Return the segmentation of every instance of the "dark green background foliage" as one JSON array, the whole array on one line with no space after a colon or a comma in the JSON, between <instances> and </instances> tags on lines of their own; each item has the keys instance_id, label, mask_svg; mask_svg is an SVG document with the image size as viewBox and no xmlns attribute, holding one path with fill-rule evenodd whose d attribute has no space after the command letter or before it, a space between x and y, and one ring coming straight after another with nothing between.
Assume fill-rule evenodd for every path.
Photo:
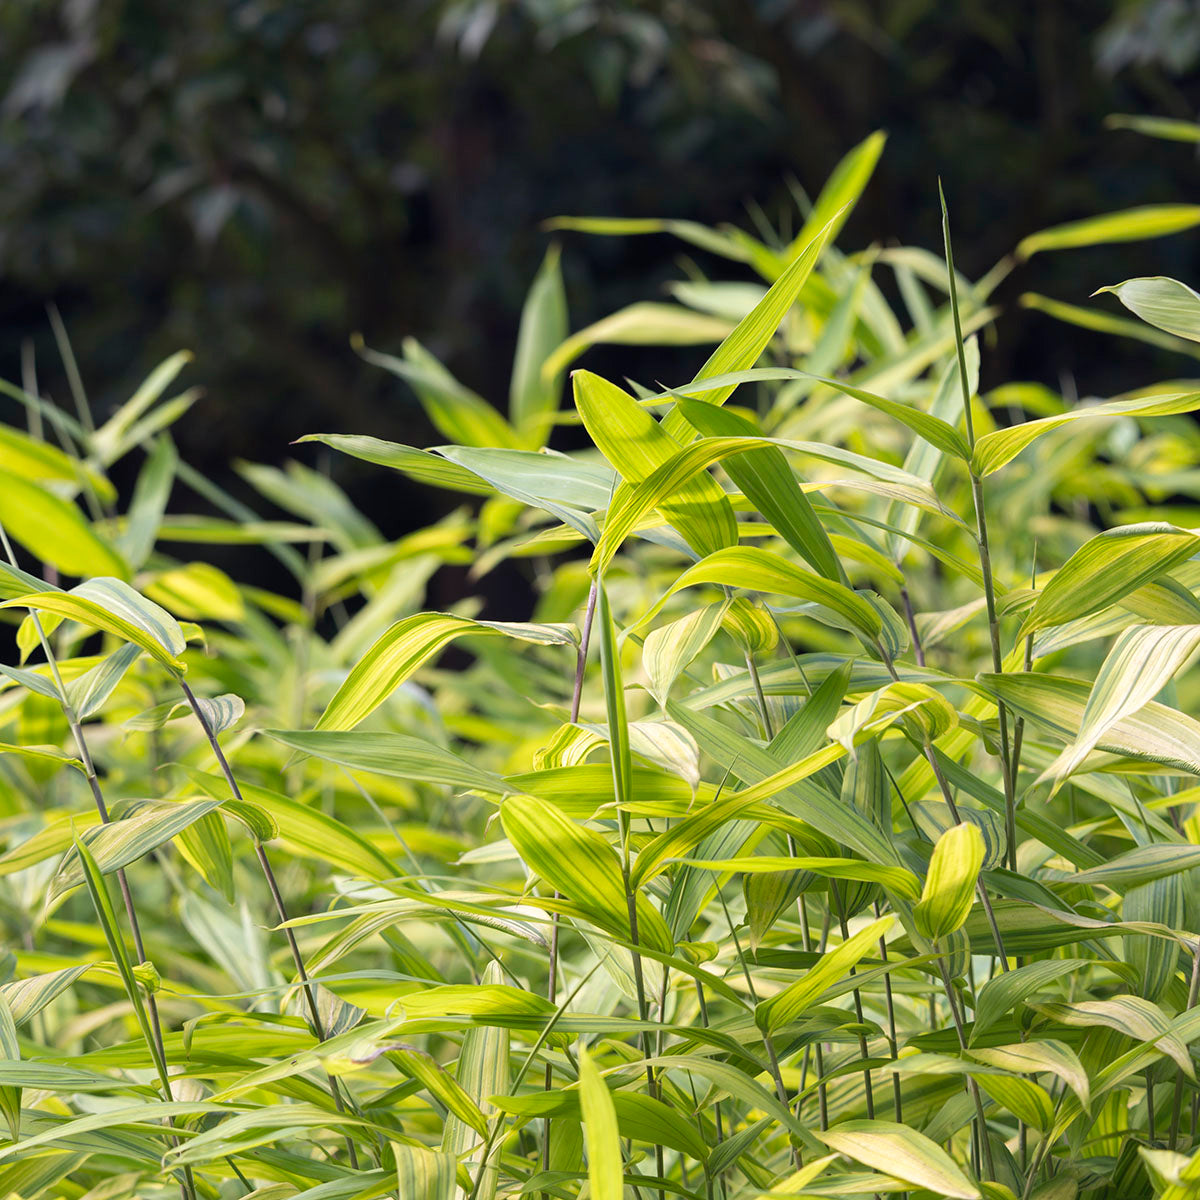
<instances>
[{"instance_id":1,"label":"dark green background foliage","mask_svg":"<svg viewBox=\"0 0 1200 1200\"><path fill-rule=\"evenodd\" d=\"M35 339L45 388L64 393L42 306L58 302L100 413L118 404L157 361L181 345L203 351L197 374L209 397L176 432L192 461L225 477L231 456L277 460L286 441L314 428L341 427L419 443L435 439L403 384L358 362L347 346L354 329L386 351L413 333L476 390L497 401L504 393L520 303L548 241L538 223L559 212L751 222L747 204L760 204L773 224L795 219L788 178L814 191L846 149L880 126L891 135L883 162L846 232L849 246L890 238L936 249L939 237L933 179L941 173L964 238L963 269L977 276L1033 229L1133 204L1187 200L1196 188L1193 152L1102 128L1113 110L1194 116L1200 19L1191 0L1139 2L934 0L580 4L567 1L222 0L182 6L173 0L12 0L0 7L0 309L6 332L2 374L15 378L21 337ZM680 277L679 245L667 238L597 240L573 236L563 262L575 328ZM1092 380L1099 340L1029 313L1011 322L1005 344L986 366L994 378L1079 376L1078 387L1113 389L1142 377L1145 347L1105 350L1105 381ZM1194 237L1039 259L1003 285L1002 304L1028 288L1077 302L1102 283L1137 274L1194 275ZM626 350L589 359L594 369L632 375L652 354ZM380 514L396 530L420 523L420 509ZM699 352L685 351L677 375L699 364Z\"/></svg>"}]
</instances>

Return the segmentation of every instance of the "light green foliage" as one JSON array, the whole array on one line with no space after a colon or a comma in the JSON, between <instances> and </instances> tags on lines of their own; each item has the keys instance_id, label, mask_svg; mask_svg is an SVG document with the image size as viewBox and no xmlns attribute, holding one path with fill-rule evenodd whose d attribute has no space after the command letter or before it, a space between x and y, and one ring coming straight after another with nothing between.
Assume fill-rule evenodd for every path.
<instances>
[{"instance_id":1,"label":"light green foliage","mask_svg":"<svg viewBox=\"0 0 1200 1200\"><path fill-rule=\"evenodd\" d=\"M464 387L419 343L363 357L405 379L448 444L422 449L350 434L314 434L347 469L389 472L459 495L461 509L392 542L333 479L301 463L239 465L245 484L285 516L272 520L193 473L164 432L197 395L166 397L191 356L173 355L105 422L57 410L58 447L18 420L0 430L3 617L18 649L0 672L0 1197L82 1200L284 1198L756 1200L771 1195L1136 1200L1196 1193L1195 1046L1199 1040L1200 701L1200 508L1195 507L1200 393L1177 381L1074 404L1039 382L1014 381L977 393L1005 319L987 303L1002 270L972 282L917 246L854 254L837 243L885 145L880 133L853 149L785 237L664 220L565 219L524 304L515 361L488 398ZM729 261L736 279L695 278L572 333L561 267L576 237L662 232ZM1195 335L1195 292L1154 278L1112 287L1133 318L1034 297L1029 309L1112 333L1171 348ZM1136 209L1030 235L1017 257L1190 229L1196 208ZM595 343L715 347L691 379L613 382L585 369ZM527 572L534 599L437 605L427 585L442 565ZM203 560L208 544L273 555L293 581L277 593L244 584ZM591 445L564 453L557 428L575 422ZM204 498L216 516L181 509L177 481ZM47 403L5 384L3 394L44 417Z\"/></svg>"}]
</instances>

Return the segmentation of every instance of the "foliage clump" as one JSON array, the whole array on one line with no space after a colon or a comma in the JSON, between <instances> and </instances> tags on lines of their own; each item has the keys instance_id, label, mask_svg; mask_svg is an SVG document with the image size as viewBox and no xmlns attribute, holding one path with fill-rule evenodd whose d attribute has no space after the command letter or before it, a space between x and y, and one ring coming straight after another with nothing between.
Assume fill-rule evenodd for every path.
<instances>
[{"instance_id":1,"label":"foliage clump","mask_svg":"<svg viewBox=\"0 0 1200 1200\"><path fill-rule=\"evenodd\" d=\"M429 450L341 432L306 438L466 498L446 520L390 543L327 475L298 463L240 468L276 516L249 509L182 463L167 432L197 394L167 395L189 356L175 355L98 427L82 394L75 416L9 383L29 422L0 429L1 609L13 619L17 665L0 666L0 893L8 945L0 964L0 1196L354 1198L767 1196L1188 1197L1196 1192L1198 999L1199 738L1189 666L1200 643L1200 526L1193 504L1200 390L1184 381L1070 403L1040 382L979 387L989 338L1004 329L990 295L1013 261L972 282L954 271L948 218L942 254L908 246L846 254L835 243L884 146L877 134L848 154L790 241L686 224L564 218L559 228L616 236L663 230L752 268L759 282L695 279L571 334L555 248L529 291L505 413L461 385L415 341L399 357L359 350L406 381L448 444ZM1200 298L1179 281L1141 278L1109 288L1140 321L1035 296L1030 306L1195 355ZM568 369L598 342L716 345L693 379L670 388L570 375L571 407L559 411ZM534 613L429 612L425 588L442 564L468 564L476 581L505 562L527 569L538 596ZM1180 231L1199 214L1173 205L1110 215L1030 236L1017 256ZM263 547L294 576L295 597L237 584L193 548L231 543ZM113 466L140 455L136 486L126 501L109 480ZM587 450L548 449L562 423L582 425ZM466 667L438 664L452 643L468 651ZM177 508L186 495L222 515Z\"/></svg>"}]
</instances>

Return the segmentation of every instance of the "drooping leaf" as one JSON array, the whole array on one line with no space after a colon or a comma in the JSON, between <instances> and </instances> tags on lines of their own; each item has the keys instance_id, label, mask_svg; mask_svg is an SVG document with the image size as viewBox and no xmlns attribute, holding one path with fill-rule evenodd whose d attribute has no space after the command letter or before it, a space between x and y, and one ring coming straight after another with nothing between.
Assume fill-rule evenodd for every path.
<instances>
[{"instance_id":1,"label":"drooping leaf","mask_svg":"<svg viewBox=\"0 0 1200 1200\"><path fill-rule=\"evenodd\" d=\"M909 1126L874 1120L854 1120L841 1122L825 1131L813 1131L815 1136L831 1148L910 1186L927 1189L937 1195L972 1200L979 1200L981 1193L939 1145Z\"/></svg>"},{"instance_id":2,"label":"drooping leaf","mask_svg":"<svg viewBox=\"0 0 1200 1200\"><path fill-rule=\"evenodd\" d=\"M588 1155L588 1177L591 1196L596 1200L623 1200L624 1192L622 1158L617 1117L609 1091L586 1048L581 1048L579 1055L579 1083L585 1142Z\"/></svg>"},{"instance_id":3,"label":"drooping leaf","mask_svg":"<svg viewBox=\"0 0 1200 1200\"><path fill-rule=\"evenodd\" d=\"M578 640L574 630L566 626L485 622L439 613L426 612L407 617L389 627L376 641L352 670L329 704L316 725L317 730L350 730L381 704L424 663L452 641L462 635L507 636L538 644L569 645Z\"/></svg>"},{"instance_id":4,"label":"drooping leaf","mask_svg":"<svg viewBox=\"0 0 1200 1200\"><path fill-rule=\"evenodd\" d=\"M984 841L977 825L964 821L943 833L935 845L921 898L913 911L914 922L924 936L936 941L956 931L966 920L973 902L975 888L985 851Z\"/></svg>"}]
</instances>

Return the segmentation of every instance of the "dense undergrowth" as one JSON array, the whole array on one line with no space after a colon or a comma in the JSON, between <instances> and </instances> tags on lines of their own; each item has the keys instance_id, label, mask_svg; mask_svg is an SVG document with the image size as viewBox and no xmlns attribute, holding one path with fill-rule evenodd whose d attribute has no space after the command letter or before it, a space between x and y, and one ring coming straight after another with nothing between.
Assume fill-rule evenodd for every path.
<instances>
[{"instance_id":1,"label":"dense undergrowth","mask_svg":"<svg viewBox=\"0 0 1200 1200\"><path fill-rule=\"evenodd\" d=\"M415 342L398 357L359 351L406 381L449 444L426 450L344 433L310 439L464 498L441 522L390 543L329 478L300 462L240 467L264 503L254 512L187 468L167 432L197 397L171 391L189 356L176 355L98 426L79 386L72 410L39 398L34 378L1 386L23 420L0 428L1 591L20 661L0 668L0 904L7 945L0 966L0 1197L367 1198L855 1196L1186 1198L1200 1193L1197 1106L1200 736L1192 660L1200 643L1199 384L1150 381L1134 394L1068 400L1039 381L979 389L980 361L1005 327L991 291L1030 254L1180 231L1200 222L1194 206L1144 208L1035 234L981 281L955 274L950 246L841 252L835 243L884 146L878 134L849 154L791 237L668 221L562 220L559 227L610 236L664 231L731 261L730 280L696 277L571 335L555 248L526 301L507 405L473 395ZM1124 304L1026 297L1050 316L1200 354L1200 297L1171 280L1133 280L1113 289ZM442 564L469 564L474 581L511 559L529 573L538 599L529 622L486 621L470 598L448 613L425 612L425 586ZM573 361L595 342L715 345L693 381L618 384L576 369ZM292 596L241 585L203 560L206 545L257 544L295 578ZM581 423L594 448L564 455L545 446L562 423ZM109 469L132 454L140 465L132 495L118 496ZM440 669L439 652L460 638L469 666Z\"/></svg>"}]
</instances>

